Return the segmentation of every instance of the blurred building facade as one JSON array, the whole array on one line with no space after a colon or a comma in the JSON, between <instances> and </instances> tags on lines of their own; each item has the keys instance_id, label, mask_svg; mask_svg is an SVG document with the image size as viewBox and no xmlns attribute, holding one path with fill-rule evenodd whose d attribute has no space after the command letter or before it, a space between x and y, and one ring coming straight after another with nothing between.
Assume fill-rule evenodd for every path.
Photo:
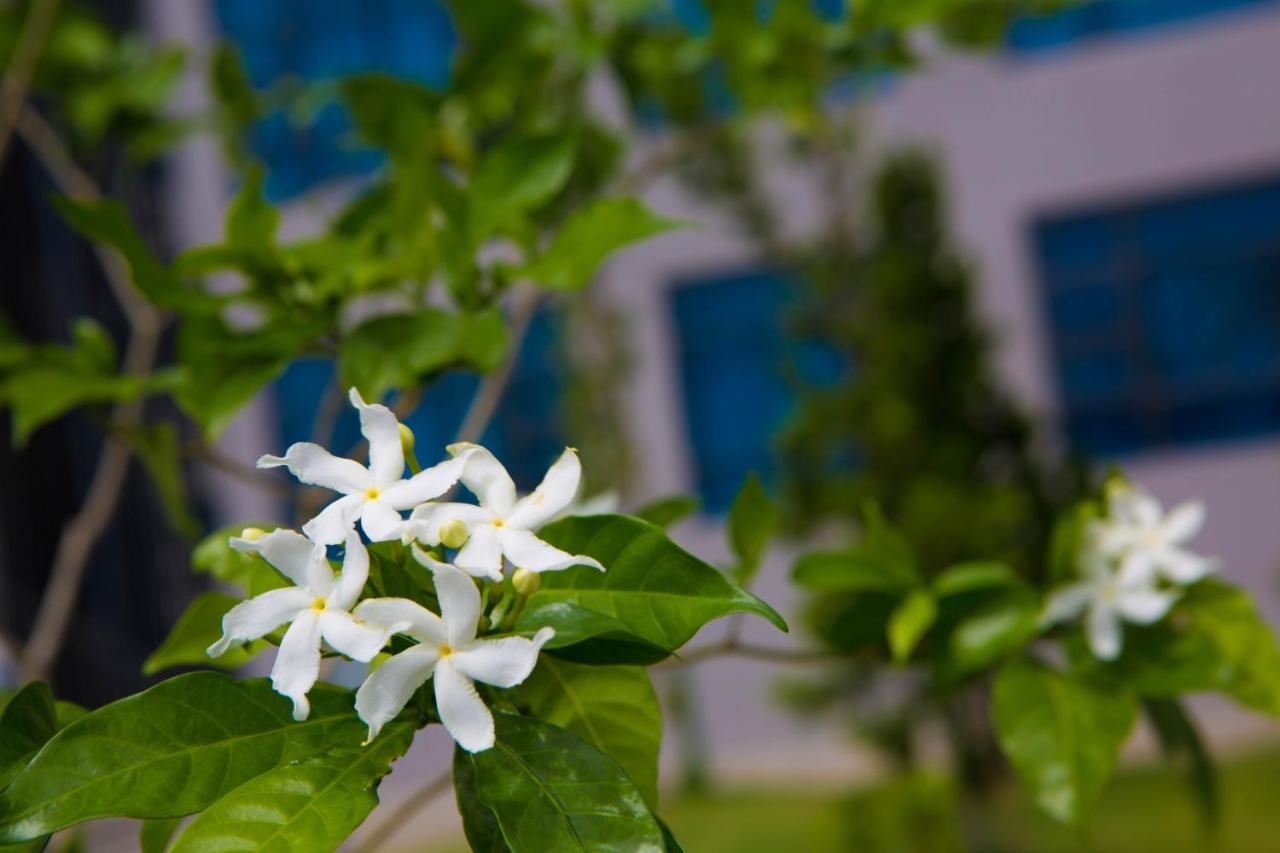
<instances>
[{"instance_id":1,"label":"blurred building facade","mask_svg":"<svg viewBox=\"0 0 1280 853\"><path fill-rule=\"evenodd\" d=\"M983 315L998 336L1002 377L1058 440L1120 465L1167 501L1200 496L1212 510L1200 545L1223 559L1224 573L1252 588L1272 618L1280 621L1280 527L1271 518L1280 502L1280 86L1280 2L1255 0L1105 0L1068 13L1017 25L1004 52L981 56L936 55L923 71L896 81L872 102L833 107L865 111L872 152L923 144L945 167L956 239L977 266ZM722 510L748 470L770 468L773 437L791 403L778 369L786 346L779 317L788 285L722 217L670 182L654 186L647 201L664 214L701 220L703 229L674 233L631 250L609 265L598 287L630 320L635 372L624 399L638 459L638 498L699 492L711 510ZM439 85L447 72L448 25L429 2L212 2L206 6L149 1L156 31L204 45L225 34L239 42L257 83L286 70L314 79L378 67ZM725 772L846 776L851 756L832 749L833 733L797 723L767 701L772 671L758 664L726 660L700 668L697 688L711 717L712 759ZM288 167L273 174L272 193L284 201L335 177L354 179L375 165L342 150L343 120L335 114L304 133L282 123L263 126L260 152ZM546 359L547 335L534 330L522 359L513 402L488 439L528 458L531 477L558 444L555 434L522 432L522 416L544 423L558 382ZM228 434L227 451L247 460L296 437L295 419L309 422L324 364L296 369ZM183 242L215 239L229 186L211 144L181 152L171 198ZM709 559L724 559L723 527L713 513L683 525L676 533L692 550ZM805 180L779 173L774 187L799 230L813 223L816 203ZM760 593L795 612L786 581L789 557L780 548L762 577ZM286 206L287 229L305 234L326 189ZM213 497L243 518L250 496L212 477ZM458 418L471 390L462 382L442 396ZM447 418L413 424L420 435L450 434ZM777 643L764 625L750 627L749 638Z\"/></svg>"}]
</instances>

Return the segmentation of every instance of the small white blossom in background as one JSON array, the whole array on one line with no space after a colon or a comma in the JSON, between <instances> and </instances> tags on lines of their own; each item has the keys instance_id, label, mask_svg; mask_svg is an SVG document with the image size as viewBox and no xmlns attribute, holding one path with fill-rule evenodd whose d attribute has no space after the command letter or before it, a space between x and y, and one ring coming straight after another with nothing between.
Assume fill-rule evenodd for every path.
<instances>
[{"instance_id":1,"label":"small white blossom in background","mask_svg":"<svg viewBox=\"0 0 1280 853\"><path fill-rule=\"evenodd\" d=\"M1202 527L1205 513L1201 502L1182 503L1166 516L1157 501L1146 492L1128 483L1115 482L1108 485L1106 516L1090 523L1085 530L1078 561L1081 579L1052 592L1047 601L1040 622L1047 625L1083 616L1085 635L1091 652L1101 660L1115 660L1123 649L1123 622L1142 625L1153 624L1164 617L1181 596L1182 588L1212 573L1217 563L1183 547Z\"/></svg>"},{"instance_id":2,"label":"small white blossom in background","mask_svg":"<svg viewBox=\"0 0 1280 853\"><path fill-rule=\"evenodd\" d=\"M439 616L411 600L399 598L366 599L354 610L357 617L373 622L399 624L401 631L416 640L418 644L389 658L371 674L357 692L355 704L358 715L369 725L369 741L403 709L415 691L429 679L434 679L434 691L441 722L460 747L471 752L483 751L494 745L494 722L492 714L474 686L476 681L502 688L517 686L533 671L540 648L554 636L554 630L545 626L532 639L516 636L476 638L482 609L481 598L473 580L454 566L433 561L432 570L441 609Z\"/></svg>"},{"instance_id":3,"label":"small white blossom in background","mask_svg":"<svg viewBox=\"0 0 1280 853\"><path fill-rule=\"evenodd\" d=\"M299 442L290 446L283 457L264 455L257 461L260 468L284 466L301 482L330 489L343 494L303 527L304 533L315 541L327 545L341 543L357 519L370 541L386 541L400 537L404 520L400 514L444 493L454 486L466 462L466 454L459 454L406 480L401 426L391 410L380 404L366 404L356 389L349 391L350 402L359 410L361 431L368 442L370 463L367 468L352 460L333 456L328 450L309 442Z\"/></svg>"},{"instance_id":4,"label":"small white blossom in background","mask_svg":"<svg viewBox=\"0 0 1280 853\"><path fill-rule=\"evenodd\" d=\"M518 500L515 485L505 468L488 450L470 443L458 443L447 448L454 458L464 460L459 479L479 500L479 505L456 503L426 503L415 510L406 526L406 535L433 546L441 544L459 548L452 565L473 576L501 581L504 557L515 567L534 573L554 571L585 564L603 571L603 565L590 557L569 554L539 539L533 532L556 517L574 502L581 479L581 464L575 451L568 447L553 464L538 487L528 495Z\"/></svg>"},{"instance_id":5,"label":"small white blossom in background","mask_svg":"<svg viewBox=\"0 0 1280 853\"><path fill-rule=\"evenodd\" d=\"M350 611L360 597L368 577L369 553L354 532L347 533L342 571L336 578L326 557L324 547L293 531L282 529L251 538L232 538L231 545L239 551L258 554L293 582L295 587L272 590L238 604L225 614L222 621L223 636L207 650L211 658L221 656L231 645L259 639L284 624L290 624L280 644L271 675L273 689L292 700L294 719L305 720L310 711L307 694L318 678L322 640L337 652L364 663L375 658L399 625L384 626L354 617Z\"/></svg>"}]
</instances>

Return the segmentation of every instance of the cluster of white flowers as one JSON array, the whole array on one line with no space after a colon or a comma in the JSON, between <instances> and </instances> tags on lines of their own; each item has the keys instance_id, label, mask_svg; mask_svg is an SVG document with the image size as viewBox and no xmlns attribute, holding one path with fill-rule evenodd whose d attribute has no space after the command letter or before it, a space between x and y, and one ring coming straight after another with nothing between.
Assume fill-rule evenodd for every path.
<instances>
[{"instance_id":1,"label":"cluster of white flowers","mask_svg":"<svg viewBox=\"0 0 1280 853\"><path fill-rule=\"evenodd\" d=\"M270 591L234 606L222 619L223 636L207 652L217 658L233 644L256 640L287 624L271 674L274 689L293 701L295 719L304 720L311 710L306 696L318 677L322 643L356 661L371 662L397 633L412 638L417 643L384 661L366 680L356 695L356 711L368 725L370 739L402 710L418 687L432 677L440 720L459 745L474 753L494 744L493 716L473 686L475 681L503 688L519 685L532 672L540 649L555 633L547 626L533 636L477 637L484 608L474 577L501 583L505 558L516 570L515 585L524 592L536 587L536 574L582 564L604 570L595 559L562 551L539 539L534 532L572 504L582 474L576 452L567 448L532 494L518 499L511 476L487 449L465 442L448 447L449 459L406 479L402 426L386 406L366 404L353 387L349 398L360 414L361 430L369 445L368 468L311 443L294 443L283 457L262 456L258 467L286 466L301 482L328 488L343 494L298 531L248 531L230 542L238 550L259 555L296 585ZM361 598L368 577L369 555L355 524L371 542L402 540L434 578L440 615L404 598ZM476 495L480 504L430 503L460 482ZM336 577L327 558L327 545L344 545L342 568ZM453 563L440 562L419 546L457 548Z\"/></svg>"},{"instance_id":2,"label":"cluster of white flowers","mask_svg":"<svg viewBox=\"0 0 1280 853\"><path fill-rule=\"evenodd\" d=\"M1127 482L1116 481L1107 485L1105 517L1090 522L1085 530L1079 558L1080 580L1054 592L1047 601L1043 622L1050 624L1084 614L1085 633L1092 653L1101 660L1115 660L1122 648L1122 623L1151 624L1163 618L1180 597L1183 588L1213 572L1217 562L1189 551L1185 546L1202 528L1206 512L1201 501L1181 503L1165 515L1159 502L1147 492Z\"/></svg>"}]
</instances>

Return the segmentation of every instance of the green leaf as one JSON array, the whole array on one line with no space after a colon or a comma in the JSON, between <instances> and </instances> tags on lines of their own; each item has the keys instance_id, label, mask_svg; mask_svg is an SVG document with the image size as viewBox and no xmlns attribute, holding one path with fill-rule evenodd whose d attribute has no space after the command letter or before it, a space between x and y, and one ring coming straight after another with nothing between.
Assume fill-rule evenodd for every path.
<instances>
[{"instance_id":1,"label":"green leaf","mask_svg":"<svg viewBox=\"0 0 1280 853\"><path fill-rule=\"evenodd\" d=\"M916 590L906 597L896 609L890 618L887 628L888 641L895 661L901 663L907 660L918 643L933 624L937 616L937 602L933 595L926 590Z\"/></svg>"},{"instance_id":2,"label":"green leaf","mask_svg":"<svg viewBox=\"0 0 1280 853\"><path fill-rule=\"evenodd\" d=\"M560 600L539 601L532 599L517 618L516 632L532 637L542 627L549 626L555 629L555 636L544 647L548 652L567 659L587 663L636 664L648 665L669 658L671 651L647 641L630 632L626 623L611 615L586 608L572 601Z\"/></svg>"},{"instance_id":3,"label":"green leaf","mask_svg":"<svg viewBox=\"0 0 1280 853\"><path fill-rule=\"evenodd\" d=\"M1023 646L1038 630L1039 605L1033 594L1007 596L986 605L960 621L952 632L949 647L951 667L959 674L968 673L985 667Z\"/></svg>"},{"instance_id":4,"label":"green leaf","mask_svg":"<svg viewBox=\"0 0 1280 853\"><path fill-rule=\"evenodd\" d=\"M380 400L389 390L409 387L428 371L438 369L455 360L458 351L460 324L459 316L439 309L427 309L415 314L401 314L378 317L361 324L343 338L339 352L339 370L344 387L356 386L368 400Z\"/></svg>"},{"instance_id":5,"label":"green leaf","mask_svg":"<svg viewBox=\"0 0 1280 853\"><path fill-rule=\"evenodd\" d=\"M226 244L243 247L262 248L269 247L273 242L280 223L280 212L266 200L264 194L265 171L256 163L248 172L239 190L230 202L226 213L225 228Z\"/></svg>"},{"instance_id":6,"label":"green leaf","mask_svg":"<svg viewBox=\"0 0 1280 853\"><path fill-rule=\"evenodd\" d=\"M1216 767L1192 719L1181 703L1175 699L1146 699L1142 704L1147 717L1160 742L1165 758L1172 763L1186 760L1189 784L1206 830L1211 831L1218 826L1221 812L1221 800Z\"/></svg>"},{"instance_id":7,"label":"green leaf","mask_svg":"<svg viewBox=\"0 0 1280 853\"><path fill-rule=\"evenodd\" d=\"M946 597L978 590L995 589L1019 586L1024 583L1013 568L1007 564L995 561L974 561L955 564L943 570L933 581L933 590L938 597Z\"/></svg>"},{"instance_id":8,"label":"green leaf","mask_svg":"<svg viewBox=\"0 0 1280 853\"><path fill-rule=\"evenodd\" d=\"M303 723L292 720L290 701L273 692L266 680L238 681L220 673L196 672L172 678L148 690L90 712L55 735L0 796L0 842L28 840L85 820L102 817L164 818L191 814L208 807L234 788L266 772L338 747L357 747L368 731L353 712L350 692L319 686L311 690L311 716Z\"/></svg>"},{"instance_id":9,"label":"green leaf","mask_svg":"<svg viewBox=\"0 0 1280 853\"><path fill-rule=\"evenodd\" d=\"M545 251L535 259L525 272L528 278L550 290L578 290L588 285L607 256L618 249L660 233L685 226L682 222L657 216L637 200L630 198L605 198L590 202L570 216Z\"/></svg>"},{"instance_id":10,"label":"green leaf","mask_svg":"<svg viewBox=\"0 0 1280 853\"><path fill-rule=\"evenodd\" d=\"M742 612L758 614L785 632L786 623L771 606L735 585L724 574L680 548L661 529L639 519L615 515L565 518L542 529L539 537L561 550L593 557L608 569L604 573L585 566L543 574L541 589L529 598L529 607L564 600L618 619L630 634L667 650L678 649L709 621L729 613Z\"/></svg>"},{"instance_id":11,"label":"green leaf","mask_svg":"<svg viewBox=\"0 0 1280 853\"><path fill-rule=\"evenodd\" d=\"M1131 730L1136 716L1136 701L1129 692L1081 681L1023 657L1007 662L998 673L993 690L993 714L997 737L1003 751L1040 806L1057 820L1078 826L1082 825L1114 769L1120 749Z\"/></svg>"},{"instance_id":12,"label":"green leaf","mask_svg":"<svg viewBox=\"0 0 1280 853\"><path fill-rule=\"evenodd\" d=\"M172 839L182 822L181 817L163 819L143 820L139 834L139 853L165 853Z\"/></svg>"},{"instance_id":13,"label":"green leaf","mask_svg":"<svg viewBox=\"0 0 1280 853\"><path fill-rule=\"evenodd\" d=\"M351 745L271 769L225 794L195 819L179 837L171 853L236 850L276 851L280 853L334 851L360 824L378 804L377 784L412 743L415 728L409 723L391 723L370 746Z\"/></svg>"},{"instance_id":14,"label":"green leaf","mask_svg":"<svg viewBox=\"0 0 1280 853\"><path fill-rule=\"evenodd\" d=\"M685 849L681 844L667 823L655 814L655 819L658 823L663 835L666 853L685 853Z\"/></svg>"},{"instance_id":15,"label":"green leaf","mask_svg":"<svg viewBox=\"0 0 1280 853\"><path fill-rule=\"evenodd\" d=\"M279 525L269 522L251 522L224 527L205 536L192 551L192 565L195 572L208 574L219 581L239 588L246 597L257 595L269 590L289 586L290 582L258 555L237 551L229 545L230 538L240 536L246 528L255 527L266 532L276 529Z\"/></svg>"},{"instance_id":16,"label":"green leaf","mask_svg":"<svg viewBox=\"0 0 1280 853\"><path fill-rule=\"evenodd\" d=\"M58 728L57 712L53 695L49 686L43 682L33 682L19 689L9 700L0 714L0 788L6 786L27 764L30 759L54 735Z\"/></svg>"},{"instance_id":17,"label":"green leaf","mask_svg":"<svg viewBox=\"0 0 1280 853\"><path fill-rule=\"evenodd\" d=\"M462 322L458 332L458 342L457 355L460 362L482 373L491 372L503 364L511 345L510 334L500 309L493 308L461 315Z\"/></svg>"},{"instance_id":18,"label":"green leaf","mask_svg":"<svg viewBox=\"0 0 1280 853\"><path fill-rule=\"evenodd\" d=\"M749 585L759 568L766 544L778 531L781 521L781 514L777 505L766 492L758 475L752 471L732 504L728 518L729 540L732 548L739 561L735 574L737 582L745 586Z\"/></svg>"},{"instance_id":19,"label":"green leaf","mask_svg":"<svg viewBox=\"0 0 1280 853\"><path fill-rule=\"evenodd\" d=\"M1048 577L1053 584L1061 583L1078 576L1077 559L1086 528L1090 522L1099 517L1100 509L1096 501L1083 501L1063 513L1056 522L1051 535L1048 560L1049 564Z\"/></svg>"},{"instance_id":20,"label":"green leaf","mask_svg":"<svg viewBox=\"0 0 1280 853\"><path fill-rule=\"evenodd\" d=\"M208 591L198 595L179 618L162 644L144 662L142 670L144 675L149 676L172 667L190 665L210 665L225 669L236 669L267 648L269 644L261 640L232 648L218 658L210 658L205 650L221 637L221 617L241 600L221 592Z\"/></svg>"},{"instance_id":21,"label":"green leaf","mask_svg":"<svg viewBox=\"0 0 1280 853\"><path fill-rule=\"evenodd\" d=\"M199 532L199 524L191 512L186 496L178 434L176 428L171 423L160 423L135 431L129 435L129 442L143 464L156 488L169 521L177 531L192 538Z\"/></svg>"},{"instance_id":22,"label":"green leaf","mask_svg":"<svg viewBox=\"0 0 1280 853\"><path fill-rule=\"evenodd\" d=\"M539 138L518 138L501 143L485 155L478 166L470 188L472 211L471 232L480 239L503 226L511 216L536 209L549 200L565 186L573 167L576 147L571 139L563 137L543 137Z\"/></svg>"},{"instance_id":23,"label":"green leaf","mask_svg":"<svg viewBox=\"0 0 1280 853\"><path fill-rule=\"evenodd\" d=\"M674 495L656 500L637 510L634 515L639 518L664 529L669 527L698 511L701 505L701 499L695 496L679 495Z\"/></svg>"},{"instance_id":24,"label":"green leaf","mask_svg":"<svg viewBox=\"0 0 1280 853\"><path fill-rule=\"evenodd\" d=\"M464 807L464 827L474 850L500 850L491 829L494 821L511 853L535 853L618 850L659 853L666 849L663 835L640 792L616 761L582 740L549 723L499 713L495 717L497 740L494 748L475 754L455 750L455 785L460 789L459 804ZM472 835L478 825L486 830L481 836ZM488 813L475 816L476 808Z\"/></svg>"},{"instance_id":25,"label":"green leaf","mask_svg":"<svg viewBox=\"0 0 1280 853\"><path fill-rule=\"evenodd\" d=\"M65 197L54 197L53 205L74 229L90 240L108 245L120 253L129 268L131 279L138 290L157 306L178 310L209 306L215 301L203 292L186 287L156 256L137 233L127 210L122 203L114 199L88 200Z\"/></svg>"},{"instance_id":26,"label":"green leaf","mask_svg":"<svg viewBox=\"0 0 1280 853\"><path fill-rule=\"evenodd\" d=\"M868 507L865 524L857 543L850 548L812 553L801 558L793 568L792 577L794 582L814 592L875 592L904 593L919 583L919 574L911 548L903 536L885 520L876 507Z\"/></svg>"},{"instance_id":27,"label":"green leaf","mask_svg":"<svg viewBox=\"0 0 1280 853\"><path fill-rule=\"evenodd\" d=\"M662 716L656 693L645 668L630 666L588 666L570 663L544 655L530 677L517 689L517 702L528 707L532 716L565 729L611 757L620 764L651 806L657 804L658 758L662 733Z\"/></svg>"}]
</instances>

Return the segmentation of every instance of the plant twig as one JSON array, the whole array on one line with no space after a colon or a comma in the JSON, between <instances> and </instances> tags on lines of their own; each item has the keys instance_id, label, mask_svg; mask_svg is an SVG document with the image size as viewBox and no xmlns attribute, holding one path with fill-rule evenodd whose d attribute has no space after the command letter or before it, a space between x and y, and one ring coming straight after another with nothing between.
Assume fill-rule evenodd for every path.
<instances>
[{"instance_id":1,"label":"plant twig","mask_svg":"<svg viewBox=\"0 0 1280 853\"><path fill-rule=\"evenodd\" d=\"M2 164L18 124L37 65L58 10L61 0L34 0L23 23L22 32L0 85L0 164Z\"/></svg>"},{"instance_id":2,"label":"plant twig","mask_svg":"<svg viewBox=\"0 0 1280 853\"><path fill-rule=\"evenodd\" d=\"M388 814L360 845L359 850L363 853L379 853L394 834L403 828L413 816L432 800L444 792L452 782L452 770L447 770L429 781Z\"/></svg>"},{"instance_id":3,"label":"plant twig","mask_svg":"<svg viewBox=\"0 0 1280 853\"><path fill-rule=\"evenodd\" d=\"M838 652L818 649L788 649L748 644L732 638L719 643L695 649L677 658L673 657L657 665L659 669L683 667L719 657L734 656L766 661L798 663L817 662L842 658L848 656Z\"/></svg>"},{"instance_id":4,"label":"plant twig","mask_svg":"<svg viewBox=\"0 0 1280 853\"><path fill-rule=\"evenodd\" d=\"M69 520L60 535L47 585L19 665L24 679L41 679L48 675L62 647L92 550L116 512L128 474L131 449L119 436L107 434L81 509ZM122 368L123 374L141 377L149 373L155 361L164 321L163 315L135 290L123 259L113 250L94 244L104 273L124 312L130 331ZM76 165L57 135L31 107L22 108L17 128L63 193L84 199L100 199L102 195L95 181ZM141 424L145 404L141 398L117 404L110 419L127 433Z\"/></svg>"},{"instance_id":5,"label":"plant twig","mask_svg":"<svg viewBox=\"0 0 1280 853\"><path fill-rule=\"evenodd\" d=\"M459 442L475 442L480 439L493 418L510 379L526 333L540 300L540 293L531 286L517 290L513 298L511 314L511 339L510 348L502 365L483 379L462 421L455 440Z\"/></svg>"},{"instance_id":6,"label":"plant twig","mask_svg":"<svg viewBox=\"0 0 1280 853\"><path fill-rule=\"evenodd\" d=\"M184 455L276 496L292 500L295 491L283 481L261 470L241 462L223 453L215 447L198 441L185 444L182 449Z\"/></svg>"}]
</instances>

